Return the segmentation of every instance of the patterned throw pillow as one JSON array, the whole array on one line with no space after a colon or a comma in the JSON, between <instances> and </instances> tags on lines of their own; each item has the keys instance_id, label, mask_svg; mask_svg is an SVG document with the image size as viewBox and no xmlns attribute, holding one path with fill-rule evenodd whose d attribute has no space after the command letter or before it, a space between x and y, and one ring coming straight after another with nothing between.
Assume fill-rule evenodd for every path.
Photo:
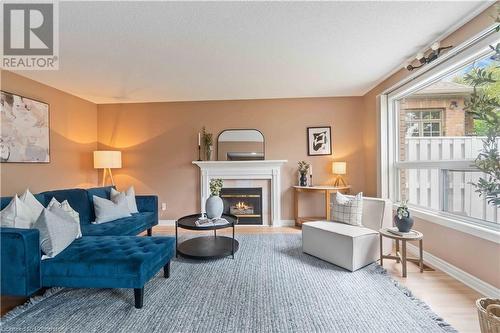
<instances>
[{"instance_id":1,"label":"patterned throw pillow","mask_svg":"<svg viewBox=\"0 0 500 333\"><path fill-rule=\"evenodd\" d=\"M78 234L77 238L81 237L82 236L80 226L80 220L79 213L72 208L67 200L65 200L61 203L60 204L54 196L49 203L47 207L47 209L51 210L51 208L55 207L59 208L73 218L74 219L78 226Z\"/></svg>"},{"instance_id":2,"label":"patterned throw pillow","mask_svg":"<svg viewBox=\"0 0 500 333\"><path fill-rule=\"evenodd\" d=\"M363 193L361 192L353 197L349 197L340 193L337 193L333 201L331 212L331 220L352 225L362 226L363 197Z\"/></svg>"}]
</instances>

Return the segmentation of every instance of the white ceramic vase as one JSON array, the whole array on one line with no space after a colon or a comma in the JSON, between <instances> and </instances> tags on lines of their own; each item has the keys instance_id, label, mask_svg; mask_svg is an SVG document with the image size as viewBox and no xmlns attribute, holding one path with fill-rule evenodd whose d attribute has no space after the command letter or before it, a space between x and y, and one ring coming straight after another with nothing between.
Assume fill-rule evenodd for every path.
<instances>
[{"instance_id":1,"label":"white ceramic vase","mask_svg":"<svg viewBox=\"0 0 500 333\"><path fill-rule=\"evenodd\" d=\"M212 195L207 199L205 207L207 218L213 219L215 218L219 218L222 216L223 210L223 200L218 196L214 196Z\"/></svg>"}]
</instances>

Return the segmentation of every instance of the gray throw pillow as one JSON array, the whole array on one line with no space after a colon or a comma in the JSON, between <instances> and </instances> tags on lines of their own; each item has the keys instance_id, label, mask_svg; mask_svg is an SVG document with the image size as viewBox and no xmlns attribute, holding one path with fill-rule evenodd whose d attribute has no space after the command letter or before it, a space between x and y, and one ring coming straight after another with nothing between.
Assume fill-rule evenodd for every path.
<instances>
[{"instance_id":1,"label":"gray throw pillow","mask_svg":"<svg viewBox=\"0 0 500 333\"><path fill-rule=\"evenodd\" d=\"M126 191L122 192L117 191L113 188L111 188L111 192L110 196L112 201L115 202L117 197L120 193L124 193L127 199L127 203L129 208L130 213L138 213L138 210L135 197L135 190L133 186L130 186Z\"/></svg>"},{"instance_id":2,"label":"gray throw pillow","mask_svg":"<svg viewBox=\"0 0 500 333\"><path fill-rule=\"evenodd\" d=\"M38 229L40 233L40 246L45 255L46 256L41 259L52 258L56 256L65 249L77 238L78 232L78 228L76 223L69 215L61 217L48 209L44 209L33 226L34 229Z\"/></svg>"},{"instance_id":3,"label":"gray throw pillow","mask_svg":"<svg viewBox=\"0 0 500 333\"><path fill-rule=\"evenodd\" d=\"M124 193L119 193L114 199L114 201L108 200L94 195L93 197L94 209L96 218L94 223L103 223L113 221L122 218L131 216L126 197Z\"/></svg>"}]
</instances>

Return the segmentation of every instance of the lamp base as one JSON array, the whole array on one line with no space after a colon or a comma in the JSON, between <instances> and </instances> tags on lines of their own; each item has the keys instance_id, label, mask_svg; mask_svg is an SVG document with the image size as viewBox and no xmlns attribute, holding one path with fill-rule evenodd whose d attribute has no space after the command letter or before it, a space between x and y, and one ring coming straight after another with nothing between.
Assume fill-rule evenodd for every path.
<instances>
[{"instance_id":1,"label":"lamp base","mask_svg":"<svg viewBox=\"0 0 500 333\"><path fill-rule=\"evenodd\" d=\"M107 174L108 174L111 180L111 183L114 187L115 185L113 177L111 170L111 168L104 168L103 170L102 187L104 187L106 182L106 178Z\"/></svg>"},{"instance_id":2,"label":"lamp base","mask_svg":"<svg viewBox=\"0 0 500 333\"><path fill-rule=\"evenodd\" d=\"M333 184L334 187L344 187L348 185L346 183L342 176L337 176Z\"/></svg>"}]
</instances>

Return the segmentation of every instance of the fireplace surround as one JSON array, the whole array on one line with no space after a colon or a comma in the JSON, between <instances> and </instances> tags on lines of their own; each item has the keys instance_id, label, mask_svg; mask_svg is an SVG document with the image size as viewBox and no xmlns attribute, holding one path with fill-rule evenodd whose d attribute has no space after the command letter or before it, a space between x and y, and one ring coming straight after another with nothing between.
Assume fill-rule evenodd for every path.
<instances>
[{"instance_id":1,"label":"fireplace surround","mask_svg":"<svg viewBox=\"0 0 500 333\"><path fill-rule=\"evenodd\" d=\"M196 165L200 168L200 208L203 213L205 210L205 202L209 195L209 183L211 179L218 178L225 180L246 180L250 181L259 180L269 180L269 218L264 220L263 225L278 226L282 225L281 216L281 166L287 162L286 160L261 160L259 161L193 161L192 163ZM255 187L253 186L240 186L243 187Z\"/></svg>"}]
</instances>

